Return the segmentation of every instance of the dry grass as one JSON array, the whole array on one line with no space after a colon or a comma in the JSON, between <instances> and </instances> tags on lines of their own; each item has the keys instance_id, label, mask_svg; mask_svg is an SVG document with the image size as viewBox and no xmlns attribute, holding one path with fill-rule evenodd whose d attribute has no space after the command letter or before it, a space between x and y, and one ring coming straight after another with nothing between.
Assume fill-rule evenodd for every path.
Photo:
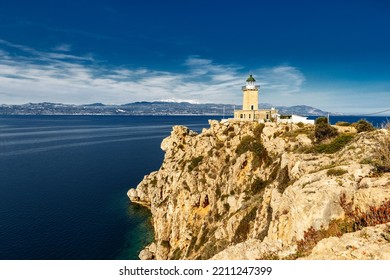
<instances>
[{"instance_id":1,"label":"dry grass","mask_svg":"<svg viewBox=\"0 0 390 280\"><path fill-rule=\"evenodd\" d=\"M378 161L376 165L378 171L381 172L390 172L390 136L388 135L387 135L381 139L378 144L376 151L376 157ZM388 124L387 127L390 133L390 127Z\"/></svg>"},{"instance_id":2,"label":"dry grass","mask_svg":"<svg viewBox=\"0 0 390 280\"><path fill-rule=\"evenodd\" d=\"M352 202L347 203L345 194L340 195L340 204L344 211L348 222L352 226L348 230L348 232L360 230L365 227L378 225L390 222L390 200L385 201L379 206L370 206L367 211L363 211L358 208L352 209Z\"/></svg>"}]
</instances>

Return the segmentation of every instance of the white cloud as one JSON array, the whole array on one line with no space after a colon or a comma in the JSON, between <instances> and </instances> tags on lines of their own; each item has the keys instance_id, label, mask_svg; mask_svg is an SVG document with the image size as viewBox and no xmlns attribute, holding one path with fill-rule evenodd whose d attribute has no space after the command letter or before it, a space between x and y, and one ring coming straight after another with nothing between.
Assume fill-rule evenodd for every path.
<instances>
[{"instance_id":1,"label":"white cloud","mask_svg":"<svg viewBox=\"0 0 390 280\"><path fill-rule=\"evenodd\" d=\"M272 68L263 68L256 71L260 85L264 85L267 91L273 92L273 94L284 95L289 95L301 92L301 88L305 81L305 77L301 71L295 67L289 66L277 66Z\"/></svg>"},{"instance_id":2,"label":"white cloud","mask_svg":"<svg viewBox=\"0 0 390 280\"><path fill-rule=\"evenodd\" d=\"M67 52L71 51L71 45L67 44L60 44L53 48L53 51Z\"/></svg>"},{"instance_id":3,"label":"white cloud","mask_svg":"<svg viewBox=\"0 0 390 280\"><path fill-rule=\"evenodd\" d=\"M180 102L185 101L195 103L220 103L241 104L242 96L241 88L245 83L247 76L242 66L229 64L218 64L211 60L195 56L190 57L182 64L187 68L181 72L160 71L144 68L128 68L120 67L114 68L101 65L91 55L79 56L68 53L64 53L65 49L56 51L43 52L24 46L11 43L0 39L0 103L17 104L32 102L56 102L82 104L100 102L107 104L121 104L138 101L173 100ZM303 73L297 68L286 64L273 67L256 69L253 74L260 86L260 102L278 105L295 105L304 104L331 111L348 112L362 112L361 103L365 104L364 110L370 111L383 108L383 104L389 103L390 86L386 84L377 89L369 86L365 88L360 87L360 93L355 88L339 87L335 89L321 89L311 86L310 91L304 86L308 84ZM370 97L363 92L371 92Z\"/></svg>"},{"instance_id":4,"label":"white cloud","mask_svg":"<svg viewBox=\"0 0 390 280\"><path fill-rule=\"evenodd\" d=\"M0 57L4 59L4 58L8 56L8 52L5 51L0 49Z\"/></svg>"},{"instance_id":5,"label":"white cloud","mask_svg":"<svg viewBox=\"0 0 390 280\"><path fill-rule=\"evenodd\" d=\"M218 65L207 59L191 57L184 62L188 69L181 73L154 70L144 68L134 69L118 68L114 69L102 66L91 65L88 61L92 59L87 56L77 56L56 52L43 52L27 47L10 43L6 41L0 41L0 43L21 52L18 56L10 57L0 57L0 97L1 103L13 103L40 102L44 101L70 103L79 103L102 102L108 104L118 104L144 100L150 101L155 100L173 100L197 102L239 102L241 94L238 87L243 83L243 77L238 71L240 67L229 65Z\"/></svg>"},{"instance_id":6,"label":"white cloud","mask_svg":"<svg viewBox=\"0 0 390 280\"><path fill-rule=\"evenodd\" d=\"M241 74L241 66L216 64L212 60L196 57L190 57L184 63L188 70L180 73L153 70L144 68L136 69L128 69L124 68L110 69L103 66L94 66L85 64L88 58L53 52L44 53L30 50L35 56L28 58L19 56L12 59L0 59L0 94L2 103L19 103L48 101L52 102L75 103L87 103L100 102L108 104L121 104L135 101L172 100L200 103L212 102L219 103L231 103L240 104L242 96L241 86L245 84L246 74ZM269 91L281 93L296 92L304 76L297 69L287 66L281 66L268 69L260 69L254 74L262 85L267 85ZM20 49L24 47L16 46Z\"/></svg>"}]
</instances>

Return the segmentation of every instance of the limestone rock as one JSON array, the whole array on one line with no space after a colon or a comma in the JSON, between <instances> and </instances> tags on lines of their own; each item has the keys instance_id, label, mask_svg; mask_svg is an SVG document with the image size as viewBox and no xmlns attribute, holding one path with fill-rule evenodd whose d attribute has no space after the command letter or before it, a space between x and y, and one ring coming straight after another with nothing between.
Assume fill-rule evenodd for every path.
<instances>
[{"instance_id":1,"label":"limestone rock","mask_svg":"<svg viewBox=\"0 0 390 280\"><path fill-rule=\"evenodd\" d=\"M148 250L150 249L144 249L140 252L139 256L140 260L150 260L154 259L154 257L153 253Z\"/></svg>"}]
</instances>

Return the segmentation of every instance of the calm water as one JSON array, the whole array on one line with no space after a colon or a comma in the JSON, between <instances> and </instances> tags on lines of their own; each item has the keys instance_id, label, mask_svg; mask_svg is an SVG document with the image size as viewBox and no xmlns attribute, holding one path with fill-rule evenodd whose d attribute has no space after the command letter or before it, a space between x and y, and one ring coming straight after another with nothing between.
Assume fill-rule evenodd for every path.
<instances>
[{"instance_id":1,"label":"calm water","mask_svg":"<svg viewBox=\"0 0 390 280\"><path fill-rule=\"evenodd\" d=\"M172 125L183 124L198 132L204 127L208 127L207 120L213 117L128 117L106 116L0 116L0 259L137 259L139 251L153 238L149 211L139 206L131 204L126 195L128 189L137 185L145 175L159 168L163 158L160 144L163 138L169 135Z\"/></svg>"}]
</instances>

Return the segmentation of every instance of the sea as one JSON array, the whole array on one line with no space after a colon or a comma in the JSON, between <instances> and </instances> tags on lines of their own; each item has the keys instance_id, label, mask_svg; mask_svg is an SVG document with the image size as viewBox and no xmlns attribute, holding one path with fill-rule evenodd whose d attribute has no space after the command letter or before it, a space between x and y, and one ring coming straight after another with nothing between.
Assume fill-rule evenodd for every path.
<instances>
[{"instance_id":1,"label":"sea","mask_svg":"<svg viewBox=\"0 0 390 280\"><path fill-rule=\"evenodd\" d=\"M208 120L222 118L206 116L50 116L0 116L0 259L43 260L93 260L138 259L139 251L153 240L150 211L144 207L132 204L126 194L129 188L136 187L143 177L151 172L159 169L164 155L160 147L161 141L169 135L173 125L184 125L197 132L208 125Z\"/></svg>"},{"instance_id":2,"label":"sea","mask_svg":"<svg viewBox=\"0 0 390 280\"><path fill-rule=\"evenodd\" d=\"M136 187L143 177L151 172L159 169L164 155L160 147L161 141L169 135L173 125L184 125L195 131L199 132L208 125L208 119L220 120L222 116L0 116L0 260L98 260L137 259L141 249L153 240L153 232L149 209L131 203L126 194L129 188ZM338 121L354 122L364 118L378 127L387 122L388 117L330 116L332 125Z\"/></svg>"}]
</instances>

